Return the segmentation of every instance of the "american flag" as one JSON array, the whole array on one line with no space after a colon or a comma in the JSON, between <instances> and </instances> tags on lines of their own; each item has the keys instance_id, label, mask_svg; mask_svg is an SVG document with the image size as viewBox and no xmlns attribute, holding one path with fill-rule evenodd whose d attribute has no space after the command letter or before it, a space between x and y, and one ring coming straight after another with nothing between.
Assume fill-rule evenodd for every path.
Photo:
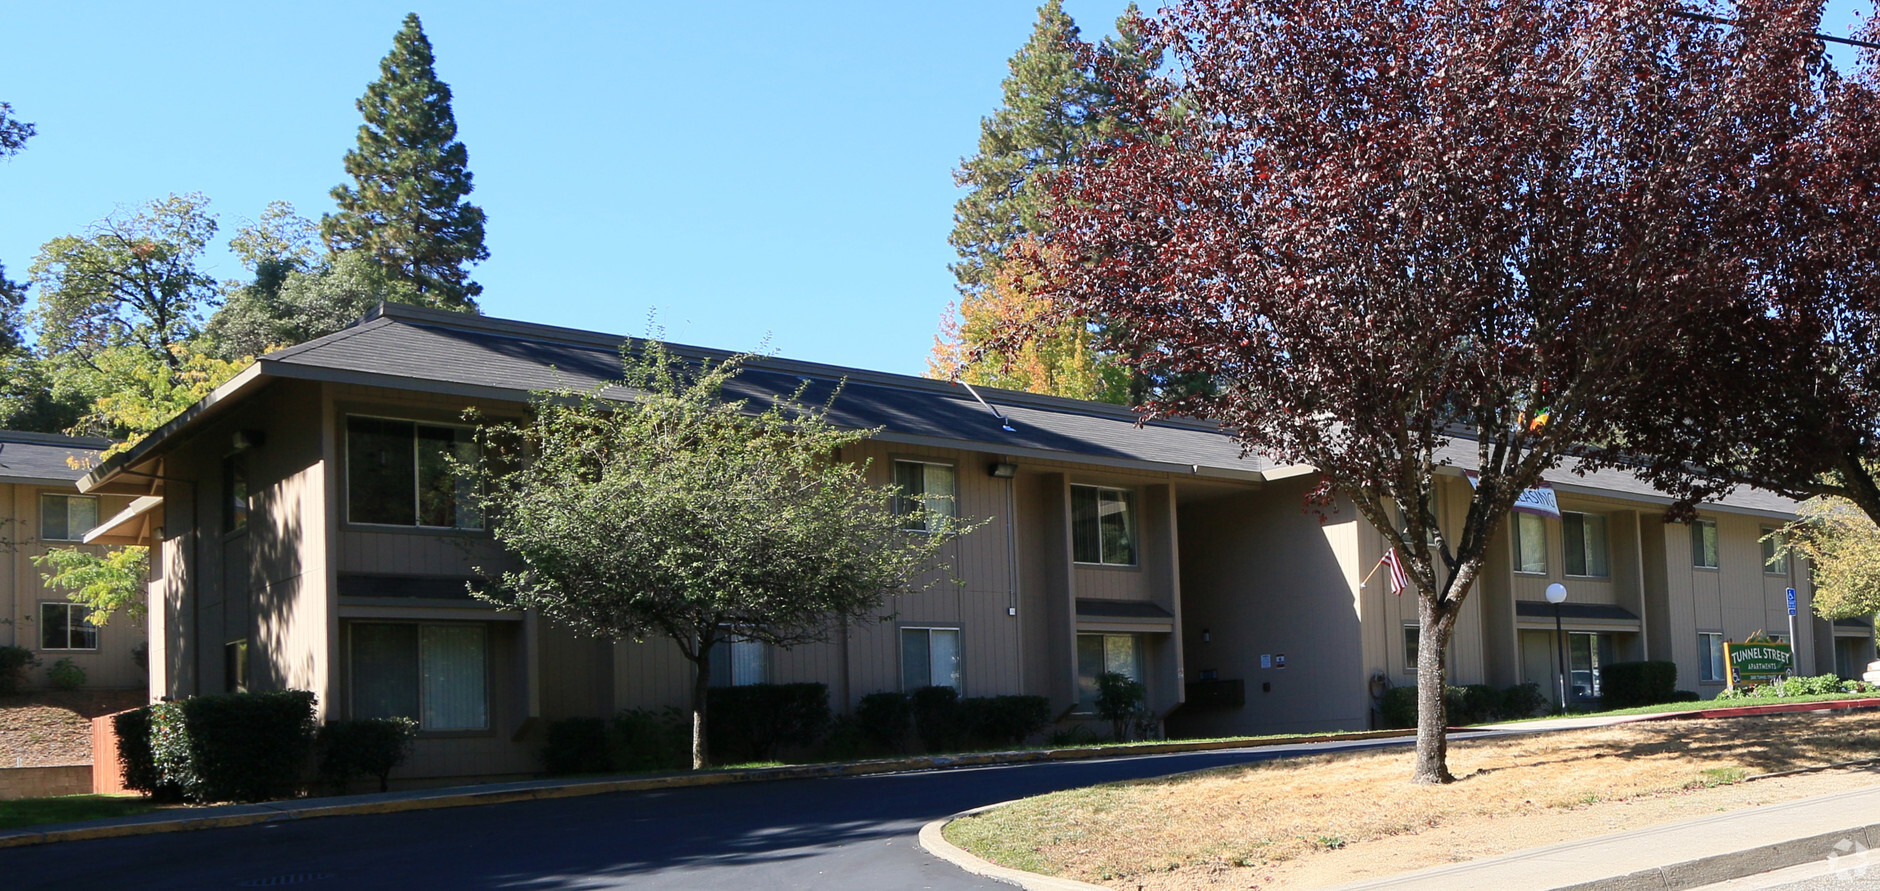
<instances>
[{"instance_id":1,"label":"american flag","mask_svg":"<svg viewBox=\"0 0 1880 891\"><path fill-rule=\"evenodd\" d=\"M1407 576L1401 565L1397 550L1393 547L1387 547L1380 563L1388 567L1390 586L1393 595L1400 596L1409 585Z\"/></svg>"}]
</instances>

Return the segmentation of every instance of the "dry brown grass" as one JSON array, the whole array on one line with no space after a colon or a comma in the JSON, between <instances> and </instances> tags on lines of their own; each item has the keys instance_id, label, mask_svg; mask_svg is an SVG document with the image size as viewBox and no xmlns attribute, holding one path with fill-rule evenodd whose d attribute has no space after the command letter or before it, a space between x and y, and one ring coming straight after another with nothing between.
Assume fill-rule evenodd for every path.
<instances>
[{"instance_id":1,"label":"dry brown grass","mask_svg":"<svg viewBox=\"0 0 1880 891\"><path fill-rule=\"evenodd\" d=\"M1449 765L1462 780L1439 788L1409 784L1411 754L1405 749L1330 755L1210 771L1160 780L1115 784L1042 796L949 826L948 839L998 863L1127 888L1318 886L1465 859L1873 783L1880 775L1842 771L1739 785L1743 776L1880 756L1880 713L1655 722L1452 744Z\"/></svg>"}]
</instances>

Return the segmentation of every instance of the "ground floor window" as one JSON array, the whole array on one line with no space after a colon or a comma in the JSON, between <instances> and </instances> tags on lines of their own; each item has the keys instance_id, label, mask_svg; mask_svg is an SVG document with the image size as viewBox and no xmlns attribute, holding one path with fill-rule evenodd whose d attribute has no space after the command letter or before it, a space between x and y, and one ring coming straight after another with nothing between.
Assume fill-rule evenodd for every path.
<instances>
[{"instance_id":1,"label":"ground floor window","mask_svg":"<svg viewBox=\"0 0 1880 891\"><path fill-rule=\"evenodd\" d=\"M1875 649L1871 640L1864 637L1837 637L1835 641L1835 653L1837 674L1844 679L1857 680L1862 678L1866 670L1867 664L1873 660Z\"/></svg>"},{"instance_id":2,"label":"ground floor window","mask_svg":"<svg viewBox=\"0 0 1880 891\"><path fill-rule=\"evenodd\" d=\"M711 654L711 684L716 687L739 686L768 683L768 648L761 642L734 637L715 644Z\"/></svg>"},{"instance_id":3,"label":"ground floor window","mask_svg":"<svg viewBox=\"0 0 1880 891\"><path fill-rule=\"evenodd\" d=\"M1111 634L1077 634L1078 691L1080 712L1094 712L1098 693L1098 676L1104 673L1122 674L1138 681L1144 680L1144 667L1142 635L1129 633Z\"/></svg>"},{"instance_id":4,"label":"ground floor window","mask_svg":"<svg viewBox=\"0 0 1880 891\"><path fill-rule=\"evenodd\" d=\"M943 686L961 690L961 669L960 630L956 628L902 628L901 634L902 683L904 691L911 691L928 686Z\"/></svg>"},{"instance_id":5,"label":"ground floor window","mask_svg":"<svg viewBox=\"0 0 1880 891\"><path fill-rule=\"evenodd\" d=\"M1602 695L1600 672L1602 661L1610 663L1612 649L1610 634L1569 632L1567 636L1569 671L1569 693L1575 700L1596 698Z\"/></svg>"},{"instance_id":6,"label":"ground floor window","mask_svg":"<svg viewBox=\"0 0 1880 891\"><path fill-rule=\"evenodd\" d=\"M1405 659L1405 665L1404 670L1406 674L1415 675L1418 669L1420 630L1420 625L1408 624L1403 627L1403 636Z\"/></svg>"},{"instance_id":7,"label":"ground floor window","mask_svg":"<svg viewBox=\"0 0 1880 891\"><path fill-rule=\"evenodd\" d=\"M487 626L481 624L352 623L350 668L352 717L358 718L407 717L416 720L424 731L484 730L489 728L488 639Z\"/></svg>"},{"instance_id":8,"label":"ground floor window","mask_svg":"<svg viewBox=\"0 0 1880 891\"><path fill-rule=\"evenodd\" d=\"M1699 632L1698 640L1699 677L1701 681L1712 682L1725 681L1724 662L1723 635L1719 632Z\"/></svg>"},{"instance_id":9,"label":"ground floor window","mask_svg":"<svg viewBox=\"0 0 1880 891\"><path fill-rule=\"evenodd\" d=\"M98 646L98 628L89 621L90 607L66 602L47 602L40 605L41 635L41 650L95 650Z\"/></svg>"}]
</instances>

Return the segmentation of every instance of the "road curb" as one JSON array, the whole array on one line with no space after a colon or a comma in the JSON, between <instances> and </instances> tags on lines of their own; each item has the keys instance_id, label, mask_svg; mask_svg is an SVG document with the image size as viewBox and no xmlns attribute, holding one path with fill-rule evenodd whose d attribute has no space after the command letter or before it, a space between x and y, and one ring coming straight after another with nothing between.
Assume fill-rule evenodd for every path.
<instances>
[{"instance_id":1,"label":"road curb","mask_svg":"<svg viewBox=\"0 0 1880 891\"><path fill-rule=\"evenodd\" d=\"M1784 840L1745 850L1635 871L1626 875L1559 887L1553 891L1674 891L1692 889L1798 865L1831 859L1880 845L1880 823L1832 831L1804 838Z\"/></svg>"},{"instance_id":2,"label":"road curb","mask_svg":"<svg viewBox=\"0 0 1880 891\"><path fill-rule=\"evenodd\" d=\"M0 831L0 849L55 843L235 827L326 817L369 815L738 783L875 775L931 770L1295 745L1305 743L1414 737L1414 731L1392 730L1248 740L1149 743L1124 747L1056 749L912 757L855 762L678 774L627 779L564 782L532 782L522 786L365 796L368 800L203 807L194 815L148 815L112 822L51 828Z\"/></svg>"},{"instance_id":3,"label":"road curb","mask_svg":"<svg viewBox=\"0 0 1880 891\"><path fill-rule=\"evenodd\" d=\"M1070 879L1044 875L1002 866L983 859L953 844L944 838L943 827L955 820L980 814L1014 804L1018 800L1014 800L975 808L926 823L919 832L919 843L928 853L970 873L1014 885L1029 891L1111 891L1101 886Z\"/></svg>"}]
</instances>

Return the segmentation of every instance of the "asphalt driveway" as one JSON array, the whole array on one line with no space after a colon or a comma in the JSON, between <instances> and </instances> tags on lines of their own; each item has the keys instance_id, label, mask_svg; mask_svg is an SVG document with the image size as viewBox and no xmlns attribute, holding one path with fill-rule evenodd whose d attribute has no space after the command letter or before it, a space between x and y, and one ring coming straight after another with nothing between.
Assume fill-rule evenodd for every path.
<instances>
[{"instance_id":1,"label":"asphalt driveway","mask_svg":"<svg viewBox=\"0 0 1880 891\"><path fill-rule=\"evenodd\" d=\"M839 889L962 889L1011 887L968 875L920 850L915 836L925 822L975 806L1073 787L1333 750L1406 745L1399 739L1248 749L869 776L715 786L390 814L305 820L235 828L48 845L0 851L0 885L8 889L297 887L586 889L590 888Z\"/></svg>"}]
</instances>

